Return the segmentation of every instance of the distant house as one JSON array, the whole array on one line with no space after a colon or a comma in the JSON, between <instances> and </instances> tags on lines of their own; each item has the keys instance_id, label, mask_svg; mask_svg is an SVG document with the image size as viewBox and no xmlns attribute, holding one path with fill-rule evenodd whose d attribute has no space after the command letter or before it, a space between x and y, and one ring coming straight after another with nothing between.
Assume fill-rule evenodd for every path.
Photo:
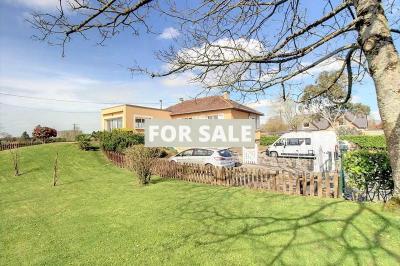
<instances>
[{"instance_id":1,"label":"distant house","mask_svg":"<svg viewBox=\"0 0 400 266\"><path fill-rule=\"evenodd\" d=\"M225 92L223 96L213 96L183 101L165 109L160 109L128 104L107 108L101 111L101 126L102 130L111 130L117 128L126 128L138 131L143 131L144 127L144 121L147 119L254 119L258 129L260 125L260 117L264 114L251 108L229 99L229 94Z\"/></svg>"},{"instance_id":2,"label":"distant house","mask_svg":"<svg viewBox=\"0 0 400 266\"><path fill-rule=\"evenodd\" d=\"M316 120L309 119L305 118L301 124L299 125L298 130L334 130L340 127L352 128L363 131L368 129L368 117L365 115L356 115L350 112L347 112L339 118L332 127L327 120L323 118Z\"/></svg>"}]
</instances>

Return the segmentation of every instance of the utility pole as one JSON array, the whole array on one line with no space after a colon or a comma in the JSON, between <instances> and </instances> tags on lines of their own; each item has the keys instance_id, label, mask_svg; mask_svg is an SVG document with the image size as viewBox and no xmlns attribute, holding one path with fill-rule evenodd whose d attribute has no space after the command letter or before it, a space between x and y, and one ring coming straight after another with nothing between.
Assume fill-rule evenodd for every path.
<instances>
[{"instance_id":1,"label":"utility pole","mask_svg":"<svg viewBox=\"0 0 400 266\"><path fill-rule=\"evenodd\" d=\"M73 127L74 139L76 136L76 130L78 129L78 125L80 124L73 123Z\"/></svg>"},{"instance_id":2,"label":"utility pole","mask_svg":"<svg viewBox=\"0 0 400 266\"><path fill-rule=\"evenodd\" d=\"M160 109L163 109L162 103L163 105L163 100L161 99L159 100L160 104Z\"/></svg>"}]
</instances>

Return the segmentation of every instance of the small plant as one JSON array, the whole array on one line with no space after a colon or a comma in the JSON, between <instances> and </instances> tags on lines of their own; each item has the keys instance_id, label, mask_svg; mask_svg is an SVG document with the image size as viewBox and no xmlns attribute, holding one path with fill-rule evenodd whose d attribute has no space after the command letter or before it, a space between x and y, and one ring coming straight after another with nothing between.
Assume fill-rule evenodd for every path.
<instances>
[{"instance_id":1,"label":"small plant","mask_svg":"<svg viewBox=\"0 0 400 266\"><path fill-rule=\"evenodd\" d=\"M156 148L148 148L141 144L135 145L129 148L125 152L129 162L129 168L134 171L137 175L141 184L145 185L149 183L151 178L153 166L156 162L157 158L159 158L162 153L160 149Z\"/></svg>"},{"instance_id":2,"label":"small plant","mask_svg":"<svg viewBox=\"0 0 400 266\"><path fill-rule=\"evenodd\" d=\"M55 162L54 160L53 173L53 186L56 186L58 181L58 151L56 154Z\"/></svg>"},{"instance_id":3,"label":"small plant","mask_svg":"<svg viewBox=\"0 0 400 266\"><path fill-rule=\"evenodd\" d=\"M19 176L20 175L19 164L19 155L18 150L12 151L14 150L10 150L11 156L12 156L13 166L15 174L15 176Z\"/></svg>"},{"instance_id":4,"label":"small plant","mask_svg":"<svg viewBox=\"0 0 400 266\"><path fill-rule=\"evenodd\" d=\"M81 134L76 136L76 140L78 143L80 149L86 151L92 148L91 143L91 135L89 134Z\"/></svg>"}]
</instances>

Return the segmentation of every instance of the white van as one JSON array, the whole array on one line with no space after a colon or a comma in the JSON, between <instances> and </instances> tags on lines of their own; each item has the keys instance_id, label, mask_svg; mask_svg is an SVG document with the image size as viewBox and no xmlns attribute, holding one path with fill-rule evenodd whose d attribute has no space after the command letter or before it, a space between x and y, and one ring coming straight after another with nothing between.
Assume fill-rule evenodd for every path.
<instances>
[{"instance_id":1,"label":"white van","mask_svg":"<svg viewBox=\"0 0 400 266\"><path fill-rule=\"evenodd\" d=\"M315 159L314 168L317 171L330 171L335 169L334 162L337 157L338 147L337 135L332 131L299 131L295 132L285 133L266 150L266 155L274 157L310 158Z\"/></svg>"}]
</instances>

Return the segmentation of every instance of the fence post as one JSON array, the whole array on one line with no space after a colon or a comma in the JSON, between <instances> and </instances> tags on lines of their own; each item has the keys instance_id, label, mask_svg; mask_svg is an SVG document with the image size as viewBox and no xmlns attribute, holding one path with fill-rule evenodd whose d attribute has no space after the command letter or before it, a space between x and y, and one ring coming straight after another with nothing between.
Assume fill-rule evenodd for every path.
<instances>
[{"instance_id":1,"label":"fence post","mask_svg":"<svg viewBox=\"0 0 400 266\"><path fill-rule=\"evenodd\" d=\"M330 197L330 177L329 173L326 173L325 176L325 191L326 189L325 193L326 197Z\"/></svg>"},{"instance_id":2,"label":"fence post","mask_svg":"<svg viewBox=\"0 0 400 266\"><path fill-rule=\"evenodd\" d=\"M323 193L321 192L323 192L322 187L322 177L321 173L318 173L318 185L317 183L318 187L318 195L319 197L323 197Z\"/></svg>"},{"instance_id":3,"label":"fence post","mask_svg":"<svg viewBox=\"0 0 400 266\"><path fill-rule=\"evenodd\" d=\"M310 175L310 196L315 196L314 179L315 177L313 172L311 172Z\"/></svg>"}]
</instances>

